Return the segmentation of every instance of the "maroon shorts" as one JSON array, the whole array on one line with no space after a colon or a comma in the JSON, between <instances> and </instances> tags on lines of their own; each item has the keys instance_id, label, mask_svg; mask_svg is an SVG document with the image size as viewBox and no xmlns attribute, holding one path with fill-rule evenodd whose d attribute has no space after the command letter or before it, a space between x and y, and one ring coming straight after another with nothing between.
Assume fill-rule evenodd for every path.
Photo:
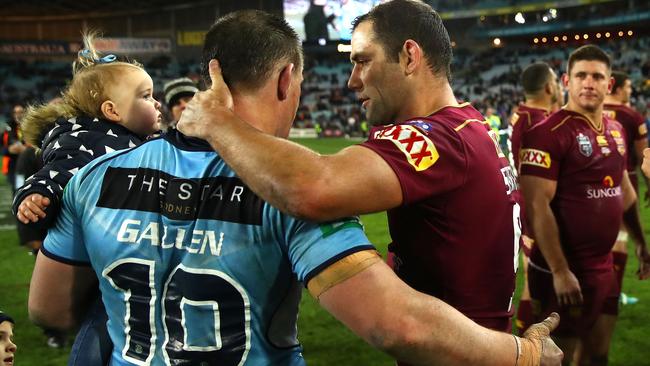
<instances>
[{"instance_id":1,"label":"maroon shorts","mask_svg":"<svg viewBox=\"0 0 650 366\"><path fill-rule=\"evenodd\" d=\"M554 311L560 314L560 324L552 335L563 337L585 337L594 325L599 315L604 313L609 315L609 312L605 312L605 305L608 299L618 292L618 287L614 270L586 274L582 275L576 274L581 287L583 298L583 304L575 306L565 306L559 307L556 297L551 273L540 270L539 267L529 266L528 271L528 278L534 322L541 321ZM616 312L618 303L616 301Z\"/></svg>"}]
</instances>

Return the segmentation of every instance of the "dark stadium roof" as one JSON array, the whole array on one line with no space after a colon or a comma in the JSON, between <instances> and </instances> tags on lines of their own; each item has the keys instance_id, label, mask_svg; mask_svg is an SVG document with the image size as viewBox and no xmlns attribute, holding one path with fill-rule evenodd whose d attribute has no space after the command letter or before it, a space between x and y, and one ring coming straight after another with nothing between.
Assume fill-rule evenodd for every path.
<instances>
[{"instance_id":1,"label":"dark stadium roof","mask_svg":"<svg viewBox=\"0 0 650 366\"><path fill-rule=\"evenodd\" d=\"M155 11L185 8L199 5L210 4L226 5L230 3L236 3L236 0L213 0L209 1L203 0L198 1L172 0L60 0L16 0L10 1L1 0L0 5L0 20L27 20L31 18L45 18L49 17L58 18L101 16L106 15L144 13ZM270 0L259 0L261 4Z\"/></svg>"}]
</instances>

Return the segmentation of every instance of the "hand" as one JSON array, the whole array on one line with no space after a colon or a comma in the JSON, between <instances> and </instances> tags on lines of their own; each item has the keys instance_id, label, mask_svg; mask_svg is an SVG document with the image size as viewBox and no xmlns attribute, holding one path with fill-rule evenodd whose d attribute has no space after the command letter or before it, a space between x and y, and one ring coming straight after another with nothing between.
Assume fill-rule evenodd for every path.
<instances>
[{"instance_id":1,"label":"hand","mask_svg":"<svg viewBox=\"0 0 650 366\"><path fill-rule=\"evenodd\" d=\"M650 178L650 148L645 148L643 151L643 160L641 168L643 172L646 177Z\"/></svg>"},{"instance_id":2,"label":"hand","mask_svg":"<svg viewBox=\"0 0 650 366\"><path fill-rule=\"evenodd\" d=\"M534 324L524 333L522 341L522 351L532 349L530 353L537 354L541 354L539 366L560 366L563 358L563 353L560 348L556 345L550 337L550 333L559 326L560 318L557 313L551 313L543 322ZM525 362L518 362L518 364L525 365ZM522 358L527 356L522 354Z\"/></svg>"},{"instance_id":3,"label":"hand","mask_svg":"<svg viewBox=\"0 0 650 366\"><path fill-rule=\"evenodd\" d=\"M636 254L639 262L639 268L637 271L637 275L640 280L644 280L650 278L650 256L645 245L641 246L637 246L636 250Z\"/></svg>"},{"instance_id":4,"label":"hand","mask_svg":"<svg viewBox=\"0 0 650 366\"><path fill-rule=\"evenodd\" d=\"M8 147L8 151L12 154L19 154L23 152L26 148L23 144L23 143L19 141L12 144Z\"/></svg>"},{"instance_id":5,"label":"hand","mask_svg":"<svg viewBox=\"0 0 650 366\"><path fill-rule=\"evenodd\" d=\"M558 303L560 306L577 305L582 304L583 298L579 282L573 273L568 269L566 269L553 274L553 283Z\"/></svg>"},{"instance_id":6,"label":"hand","mask_svg":"<svg viewBox=\"0 0 650 366\"><path fill-rule=\"evenodd\" d=\"M31 222L37 222L41 218L46 218L45 208L50 205L50 199L41 195L42 194L34 193L26 197L21 203L17 211L17 215L18 220L25 224L29 224Z\"/></svg>"},{"instance_id":7,"label":"hand","mask_svg":"<svg viewBox=\"0 0 650 366\"><path fill-rule=\"evenodd\" d=\"M196 137L206 139L216 130L218 130L218 121L222 120L222 116L229 115L234 116L232 95L222 76L220 66L218 61L214 59L209 62L209 72L212 84L208 90L196 93L181 115L180 119L176 126L179 131L188 136Z\"/></svg>"}]
</instances>

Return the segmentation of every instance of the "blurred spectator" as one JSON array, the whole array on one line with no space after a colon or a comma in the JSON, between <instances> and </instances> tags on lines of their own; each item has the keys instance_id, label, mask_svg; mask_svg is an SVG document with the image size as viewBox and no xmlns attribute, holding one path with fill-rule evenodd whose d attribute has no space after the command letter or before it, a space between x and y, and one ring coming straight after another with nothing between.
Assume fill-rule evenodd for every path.
<instances>
[{"instance_id":1,"label":"blurred spectator","mask_svg":"<svg viewBox=\"0 0 650 366\"><path fill-rule=\"evenodd\" d=\"M165 131L170 128L174 128L187 104L198 90L196 85L190 78L184 77L176 79L170 81L164 85L164 97L165 103L171 115L171 119L168 121L163 121L164 126L161 126L161 130Z\"/></svg>"},{"instance_id":2,"label":"blurred spectator","mask_svg":"<svg viewBox=\"0 0 650 366\"><path fill-rule=\"evenodd\" d=\"M15 177L16 171L16 163L19 155L25 150L25 146L22 141L22 133L20 129L20 122L24 113L24 107L17 103L13 108L11 119L8 121L7 126L2 135L2 153L3 157L2 164L2 173L6 176L14 194L17 186Z\"/></svg>"}]
</instances>

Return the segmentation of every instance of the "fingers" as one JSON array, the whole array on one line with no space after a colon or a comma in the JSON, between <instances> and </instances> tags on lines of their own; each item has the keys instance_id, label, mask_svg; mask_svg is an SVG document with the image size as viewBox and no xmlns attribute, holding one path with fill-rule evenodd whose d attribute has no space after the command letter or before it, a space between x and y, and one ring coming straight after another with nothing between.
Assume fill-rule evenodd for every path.
<instances>
[{"instance_id":1,"label":"fingers","mask_svg":"<svg viewBox=\"0 0 650 366\"><path fill-rule=\"evenodd\" d=\"M39 194L30 194L27 198L23 200L19 206L18 211L16 216L18 220L25 224L29 224L31 222L37 222L41 218L45 218L46 214L44 210L50 203L50 199Z\"/></svg>"},{"instance_id":2,"label":"fingers","mask_svg":"<svg viewBox=\"0 0 650 366\"><path fill-rule=\"evenodd\" d=\"M217 90L223 88L225 83L222 76L220 64L216 59L212 59L209 63L209 73L211 80L211 85L210 89Z\"/></svg>"},{"instance_id":3,"label":"fingers","mask_svg":"<svg viewBox=\"0 0 650 366\"><path fill-rule=\"evenodd\" d=\"M560 321L560 317L558 313L554 312L553 312L542 322L543 326L544 324L548 330L548 334L544 334L547 336L554 330L558 327Z\"/></svg>"}]
</instances>

